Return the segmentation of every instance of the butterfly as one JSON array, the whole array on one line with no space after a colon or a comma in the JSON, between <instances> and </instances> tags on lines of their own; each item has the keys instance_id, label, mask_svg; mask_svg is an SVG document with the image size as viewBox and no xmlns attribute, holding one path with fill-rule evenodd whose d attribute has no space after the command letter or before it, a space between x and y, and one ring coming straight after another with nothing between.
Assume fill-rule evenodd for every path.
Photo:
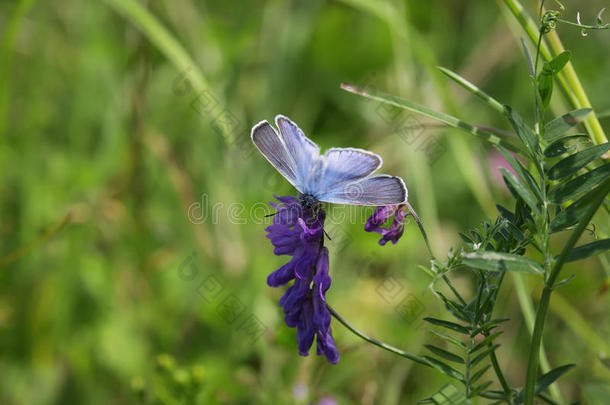
<instances>
[{"instance_id":1,"label":"butterfly","mask_svg":"<svg viewBox=\"0 0 610 405\"><path fill-rule=\"evenodd\" d=\"M309 205L321 202L367 206L375 206L401 204L407 201L408 192L404 182L400 177L385 175L373 175L382 165L382 158L373 152L355 148L330 148L321 156L319 146L308 138L294 122L282 115L276 115L275 122L280 134L266 121L261 121L252 128L251 135L253 143L278 172L296 188L304 205Z\"/></svg>"}]
</instances>

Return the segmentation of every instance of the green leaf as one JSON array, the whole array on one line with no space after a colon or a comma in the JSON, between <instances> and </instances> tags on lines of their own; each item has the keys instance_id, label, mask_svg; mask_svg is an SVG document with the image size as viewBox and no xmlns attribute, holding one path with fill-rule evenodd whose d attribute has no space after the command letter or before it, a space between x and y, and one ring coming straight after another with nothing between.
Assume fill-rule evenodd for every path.
<instances>
[{"instance_id":1,"label":"green leaf","mask_svg":"<svg viewBox=\"0 0 610 405\"><path fill-rule=\"evenodd\" d=\"M446 297L440 292L435 290L434 292L444 303L447 310L453 314L457 318L463 321L468 322L470 321L470 317L468 313L465 312L462 306Z\"/></svg>"},{"instance_id":2,"label":"green leaf","mask_svg":"<svg viewBox=\"0 0 610 405\"><path fill-rule=\"evenodd\" d=\"M418 403L432 403L436 405L473 405L466 397L463 393L459 391L451 384L447 384L437 393L430 398L426 400L418 401Z\"/></svg>"},{"instance_id":3,"label":"green leaf","mask_svg":"<svg viewBox=\"0 0 610 405\"><path fill-rule=\"evenodd\" d=\"M508 151L500 146L496 146L498 150L513 169L522 180L528 187L530 191L531 191L535 194L537 201L542 201L542 196L539 188L530 172Z\"/></svg>"},{"instance_id":4,"label":"green leaf","mask_svg":"<svg viewBox=\"0 0 610 405\"><path fill-rule=\"evenodd\" d=\"M570 60L571 54L569 51L565 51L560 54L556 56L550 61L544 64L543 69L548 69L552 74L556 74L560 72L563 68Z\"/></svg>"},{"instance_id":5,"label":"green leaf","mask_svg":"<svg viewBox=\"0 0 610 405\"><path fill-rule=\"evenodd\" d=\"M500 345L496 344L479 353L476 357L473 358L470 362L471 367L477 364L482 360L487 357L490 353L496 350Z\"/></svg>"},{"instance_id":6,"label":"green leaf","mask_svg":"<svg viewBox=\"0 0 610 405\"><path fill-rule=\"evenodd\" d=\"M471 395L475 395L474 396L478 395L478 393L484 390L492 384L492 381L488 381L484 383L483 383L476 387L471 391Z\"/></svg>"},{"instance_id":7,"label":"green leaf","mask_svg":"<svg viewBox=\"0 0 610 405\"><path fill-rule=\"evenodd\" d=\"M469 382L471 383L469 384L474 384L491 366L492 365L487 365L485 366L476 372L471 376Z\"/></svg>"},{"instance_id":8,"label":"green leaf","mask_svg":"<svg viewBox=\"0 0 610 405\"><path fill-rule=\"evenodd\" d=\"M554 369L539 377L536 383L535 393L538 394L543 391L547 388L558 379L565 373L575 366L575 364L569 364L567 365L561 366Z\"/></svg>"},{"instance_id":9,"label":"green leaf","mask_svg":"<svg viewBox=\"0 0 610 405\"><path fill-rule=\"evenodd\" d=\"M584 259L610 250L610 238L600 240L574 248L569 254L565 262L570 262Z\"/></svg>"},{"instance_id":10,"label":"green leaf","mask_svg":"<svg viewBox=\"0 0 610 405\"><path fill-rule=\"evenodd\" d=\"M500 168L503 177L508 186L512 187L514 191L530 208L535 214L541 214L538 206L538 201L535 195L513 174L504 168Z\"/></svg>"},{"instance_id":11,"label":"green leaf","mask_svg":"<svg viewBox=\"0 0 610 405\"><path fill-rule=\"evenodd\" d=\"M491 271L508 271L535 274L543 274L543 269L540 264L528 258L507 253L494 252L488 251L490 252L480 252L462 253L461 257L464 264L471 267Z\"/></svg>"},{"instance_id":12,"label":"green leaf","mask_svg":"<svg viewBox=\"0 0 610 405\"><path fill-rule=\"evenodd\" d=\"M476 345L470 350L470 353L473 353L486 346L504 332L500 331L499 331L495 333L488 336Z\"/></svg>"},{"instance_id":13,"label":"green leaf","mask_svg":"<svg viewBox=\"0 0 610 405\"><path fill-rule=\"evenodd\" d=\"M591 113L592 109L590 108L583 108L581 109L574 110L554 119L545 125L545 130L544 139L549 142L552 142L562 136L569 130L580 122L582 118Z\"/></svg>"},{"instance_id":14,"label":"green leaf","mask_svg":"<svg viewBox=\"0 0 610 405\"><path fill-rule=\"evenodd\" d=\"M488 104L492 108L502 113L506 112L505 111L505 107L500 103L492 97L467 80L458 74L446 68L442 67L437 67L441 72L460 85L474 95L478 97Z\"/></svg>"},{"instance_id":15,"label":"green leaf","mask_svg":"<svg viewBox=\"0 0 610 405\"><path fill-rule=\"evenodd\" d=\"M423 356L424 359L429 362L430 365L440 371L444 374L460 381L464 381L464 377L463 374L452 367L434 358L427 356Z\"/></svg>"},{"instance_id":16,"label":"green leaf","mask_svg":"<svg viewBox=\"0 0 610 405\"><path fill-rule=\"evenodd\" d=\"M466 363L465 362L463 358L448 351L433 345L427 344L423 346L425 347L432 352L440 357L444 358L446 360L462 364Z\"/></svg>"},{"instance_id":17,"label":"green leaf","mask_svg":"<svg viewBox=\"0 0 610 405\"><path fill-rule=\"evenodd\" d=\"M430 332L444 340L462 349L466 349L467 348L466 344L461 341L453 336L447 335L435 330L430 330Z\"/></svg>"},{"instance_id":18,"label":"green leaf","mask_svg":"<svg viewBox=\"0 0 610 405\"><path fill-rule=\"evenodd\" d=\"M555 77L570 59L571 55L569 51L564 51L550 61L545 63L541 72L538 77L538 89L543 106L547 107L550 101L552 93L554 76Z\"/></svg>"},{"instance_id":19,"label":"green leaf","mask_svg":"<svg viewBox=\"0 0 610 405\"><path fill-rule=\"evenodd\" d=\"M590 190L610 175L610 162L591 171L581 175L567 182L552 189L548 195L549 201L555 204L560 204L573 199L583 193Z\"/></svg>"},{"instance_id":20,"label":"green leaf","mask_svg":"<svg viewBox=\"0 0 610 405\"><path fill-rule=\"evenodd\" d=\"M508 149L516 152L520 152L519 148L503 140L495 134L485 130L447 114L435 111L431 109L398 97L373 90L368 89L366 90L357 86L343 83L341 87L343 90L368 98L388 104L417 113L441 122L452 127L480 137L493 144L501 145Z\"/></svg>"},{"instance_id":21,"label":"green leaf","mask_svg":"<svg viewBox=\"0 0 610 405\"><path fill-rule=\"evenodd\" d=\"M541 151L536 134L533 131L530 127L526 125L521 116L509 106L505 106L506 114L507 117L519 137L526 147L530 153L532 157L535 157L536 155L541 153Z\"/></svg>"},{"instance_id":22,"label":"green leaf","mask_svg":"<svg viewBox=\"0 0 610 405\"><path fill-rule=\"evenodd\" d=\"M561 160L548 170L547 174L549 179L553 180L557 180L574 174L589 163L598 158L608 151L610 148L610 142L603 143L605 144L596 145L571 155Z\"/></svg>"},{"instance_id":23,"label":"green leaf","mask_svg":"<svg viewBox=\"0 0 610 405\"><path fill-rule=\"evenodd\" d=\"M557 232L563 230L578 223L587 213L587 208L591 203L593 201L597 201L598 197L603 198L600 194L607 194L610 186L610 179L606 179L601 185L590 191L565 209L559 212L551 222L551 232Z\"/></svg>"},{"instance_id":24,"label":"green leaf","mask_svg":"<svg viewBox=\"0 0 610 405\"><path fill-rule=\"evenodd\" d=\"M469 334L470 333L469 329L464 326L451 322L429 317L427 317L423 319L423 320L432 324L446 328L457 332L465 334Z\"/></svg>"},{"instance_id":25,"label":"green leaf","mask_svg":"<svg viewBox=\"0 0 610 405\"><path fill-rule=\"evenodd\" d=\"M583 138L588 139L588 135L584 134L576 134L574 135L566 136L559 139L555 141L544 150L545 157L550 158L557 157L563 154L570 152L570 151L566 145L569 142L579 138ZM569 147L573 147L576 145L572 145Z\"/></svg>"},{"instance_id":26,"label":"green leaf","mask_svg":"<svg viewBox=\"0 0 610 405\"><path fill-rule=\"evenodd\" d=\"M548 74L543 70L538 77L538 90L540 98L542 105L546 108L549 104L551 99L553 87L554 75Z\"/></svg>"}]
</instances>

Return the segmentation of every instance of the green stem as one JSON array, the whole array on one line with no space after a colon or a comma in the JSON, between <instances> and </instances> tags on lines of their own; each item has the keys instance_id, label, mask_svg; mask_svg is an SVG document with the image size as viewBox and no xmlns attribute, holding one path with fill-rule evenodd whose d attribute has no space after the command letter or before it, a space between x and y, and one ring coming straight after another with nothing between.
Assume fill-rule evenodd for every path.
<instances>
[{"instance_id":1,"label":"green stem","mask_svg":"<svg viewBox=\"0 0 610 405\"><path fill-rule=\"evenodd\" d=\"M574 108L592 108L589 100L575 71L571 62L568 62L557 78L565 94ZM532 42L536 43L539 33L538 27L534 20L529 16L521 3L517 0L503 0L504 3L522 27ZM599 144L608 142L607 138L601 125L593 112L584 120L584 124L591 138L595 144ZM551 50L556 56L565 50L556 32L552 30L547 36L551 48L550 49L544 41L541 42L540 53L547 62L552 59Z\"/></svg>"},{"instance_id":2,"label":"green stem","mask_svg":"<svg viewBox=\"0 0 610 405\"><path fill-rule=\"evenodd\" d=\"M535 388L538 368L538 361L545 321L554 284L557 279L568 256L588 224L610 190L610 179L608 179L592 193L591 200L585 214L571 235L554 265L545 283L538 308L528 358L528 362L525 391L525 405L534 405Z\"/></svg>"},{"instance_id":3,"label":"green stem","mask_svg":"<svg viewBox=\"0 0 610 405\"><path fill-rule=\"evenodd\" d=\"M562 71L567 83L571 89L578 103L573 108L593 108L571 62L568 62L565 66ZM595 110L592 111L583 122L591 138L595 144L600 144L608 142L606 135L598 119L595 114ZM559 37L555 31L553 31L548 34L549 43L554 53L558 55L565 50Z\"/></svg>"},{"instance_id":4,"label":"green stem","mask_svg":"<svg viewBox=\"0 0 610 405\"><path fill-rule=\"evenodd\" d=\"M431 366L427 360L423 358L416 355L411 354L387 344L376 339L368 336L360 331L354 327L348 322L340 315L327 303L326 306L332 315L342 324L349 330L356 335L366 341L383 349L406 358L420 364L431 367Z\"/></svg>"}]
</instances>

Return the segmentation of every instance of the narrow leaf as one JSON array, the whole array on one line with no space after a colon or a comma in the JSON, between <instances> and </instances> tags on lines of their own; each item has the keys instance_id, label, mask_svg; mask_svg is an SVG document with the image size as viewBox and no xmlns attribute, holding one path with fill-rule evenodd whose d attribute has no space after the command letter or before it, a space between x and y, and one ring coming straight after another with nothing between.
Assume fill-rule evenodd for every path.
<instances>
[{"instance_id":1,"label":"narrow leaf","mask_svg":"<svg viewBox=\"0 0 610 405\"><path fill-rule=\"evenodd\" d=\"M530 127L526 125L521 116L509 106L505 106L506 114L507 117L517 134L529 151L532 156L536 156L536 154L541 152L537 137L533 131Z\"/></svg>"},{"instance_id":2,"label":"narrow leaf","mask_svg":"<svg viewBox=\"0 0 610 405\"><path fill-rule=\"evenodd\" d=\"M463 374L452 367L434 358L427 356L423 356L424 359L428 361L431 366L437 369L447 376L454 378L460 381L464 381L464 377Z\"/></svg>"},{"instance_id":3,"label":"narrow leaf","mask_svg":"<svg viewBox=\"0 0 610 405\"><path fill-rule=\"evenodd\" d=\"M543 274L543 267L538 263L528 258L507 253L493 252L472 252L470 253L463 253L461 257L464 264L468 266L484 270L493 271L508 271L535 274Z\"/></svg>"},{"instance_id":4,"label":"narrow leaf","mask_svg":"<svg viewBox=\"0 0 610 405\"><path fill-rule=\"evenodd\" d=\"M575 366L574 364L570 364L558 367L539 377L536 383L535 393L538 394L547 388L565 373Z\"/></svg>"},{"instance_id":5,"label":"narrow leaf","mask_svg":"<svg viewBox=\"0 0 610 405\"><path fill-rule=\"evenodd\" d=\"M490 343L494 341L497 337L503 333L502 331L499 331L495 333L488 336L476 345L469 352L473 353L486 346Z\"/></svg>"},{"instance_id":6,"label":"narrow leaf","mask_svg":"<svg viewBox=\"0 0 610 405\"><path fill-rule=\"evenodd\" d=\"M535 195L513 174L504 168L500 168L501 172L506 184L512 187L519 197L531 208L534 213L539 214L540 212L538 205L538 201Z\"/></svg>"},{"instance_id":7,"label":"narrow leaf","mask_svg":"<svg viewBox=\"0 0 610 405\"><path fill-rule=\"evenodd\" d=\"M470 361L470 365L473 366L477 364L482 360L487 357L490 353L496 350L500 345L496 344L481 352L473 359Z\"/></svg>"},{"instance_id":8,"label":"narrow leaf","mask_svg":"<svg viewBox=\"0 0 610 405\"><path fill-rule=\"evenodd\" d=\"M565 134L569 130L580 122L582 118L589 114L592 110L591 108L584 108L580 109L574 110L554 119L545 125L545 130L544 139L551 142Z\"/></svg>"},{"instance_id":9,"label":"narrow leaf","mask_svg":"<svg viewBox=\"0 0 610 405\"><path fill-rule=\"evenodd\" d=\"M576 134L573 135L562 137L555 141L544 150L545 157L550 158L557 157L563 154L570 152L566 144L576 139L583 138L588 139L588 135L584 134ZM575 143L569 146L574 148Z\"/></svg>"},{"instance_id":10,"label":"narrow leaf","mask_svg":"<svg viewBox=\"0 0 610 405\"><path fill-rule=\"evenodd\" d=\"M549 201L555 204L560 204L573 199L583 193L590 190L610 175L610 162L591 171L581 175L567 182L552 189L548 195Z\"/></svg>"},{"instance_id":11,"label":"narrow leaf","mask_svg":"<svg viewBox=\"0 0 610 405\"><path fill-rule=\"evenodd\" d=\"M572 250L567 257L566 262L570 262L584 259L610 250L610 238L607 238L577 247Z\"/></svg>"},{"instance_id":12,"label":"narrow leaf","mask_svg":"<svg viewBox=\"0 0 610 405\"><path fill-rule=\"evenodd\" d=\"M551 232L557 232L563 230L578 223L587 213L587 207L593 202L600 203L608 192L610 185L610 179L606 179L602 184L589 192L573 203L565 209L559 212L551 222Z\"/></svg>"},{"instance_id":13,"label":"narrow leaf","mask_svg":"<svg viewBox=\"0 0 610 405\"><path fill-rule=\"evenodd\" d=\"M564 51L556 56L549 62L545 63L545 67L549 67L548 68L552 74L556 74L560 72L563 68L570 60L571 54L569 51Z\"/></svg>"},{"instance_id":14,"label":"narrow leaf","mask_svg":"<svg viewBox=\"0 0 610 405\"><path fill-rule=\"evenodd\" d=\"M553 86L554 75L547 72L543 70L538 77L538 91L542 105L546 108L549 104L551 99L552 94Z\"/></svg>"},{"instance_id":15,"label":"narrow leaf","mask_svg":"<svg viewBox=\"0 0 610 405\"><path fill-rule=\"evenodd\" d=\"M469 329L464 326L448 321L446 321L434 318L427 317L423 320L432 324L446 328L457 332L465 334L469 334L470 333Z\"/></svg>"},{"instance_id":16,"label":"narrow leaf","mask_svg":"<svg viewBox=\"0 0 610 405\"><path fill-rule=\"evenodd\" d=\"M450 70L443 67L438 67L439 70L444 74L474 95L478 97L488 104L492 108L502 113L506 112L504 106L492 97L464 78L458 74Z\"/></svg>"},{"instance_id":17,"label":"narrow leaf","mask_svg":"<svg viewBox=\"0 0 610 405\"><path fill-rule=\"evenodd\" d=\"M470 383L473 384L491 367L491 365L487 365L485 366L473 374L470 378Z\"/></svg>"},{"instance_id":18,"label":"narrow leaf","mask_svg":"<svg viewBox=\"0 0 610 405\"><path fill-rule=\"evenodd\" d=\"M430 332L444 340L455 345L456 346L462 349L466 349L467 348L466 344L461 341L453 336L447 335L435 330L430 330Z\"/></svg>"},{"instance_id":19,"label":"narrow leaf","mask_svg":"<svg viewBox=\"0 0 610 405\"><path fill-rule=\"evenodd\" d=\"M592 161L600 157L610 149L610 143L608 142L602 144L593 146L569 156L561 160L548 170L547 174L550 180L557 180L567 176L572 175Z\"/></svg>"},{"instance_id":20,"label":"narrow leaf","mask_svg":"<svg viewBox=\"0 0 610 405\"><path fill-rule=\"evenodd\" d=\"M450 115L440 112L435 111L431 109L398 97L373 90L365 90L357 86L344 83L340 85L342 89L355 94L414 112L428 117L441 122L452 127L480 137L493 144L499 144L512 151L520 152L519 148L501 139L497 135L479 128L472 124L468 123Z\"/></svg>"},{"instance_id":21,"label":"narrow leaf","mask_svg":"<svg viewBox=\"0 0 610 405\"><path fill-rule=\"evenodd\" d=\"M539 188L530 172L508 151L500 146L497 147L498 150L513 169L522 180L535 195L538 201L542 201L542 196Z\"/></svg>"},{"instance_id":22,"label":"narrow leaf","mask_svg":"<svg viewBox=\"0 0 610 405\"><path fill-rule=\"evenodd\" d=\"M446 360L458 363L463 364L465 363L463 358L448 351L433 345L427 344L423 346L425 347L432 352L440 357L444 358Z\"/></svg>"},{"instance_id":23,"label":"narrow leaf","mask_svg":"<svg viewBox=\"0 0 610 405\"><path fill-rule=\"evenodd\" d=\"M431 401L428 401L428 403L432 403L436 405L473 405L466 397L463 393L459 391L451 384L447 384L437 393L430 398ZM418 401L418 403L427 403L422 401Z\"/></svg>"}]
</instances>

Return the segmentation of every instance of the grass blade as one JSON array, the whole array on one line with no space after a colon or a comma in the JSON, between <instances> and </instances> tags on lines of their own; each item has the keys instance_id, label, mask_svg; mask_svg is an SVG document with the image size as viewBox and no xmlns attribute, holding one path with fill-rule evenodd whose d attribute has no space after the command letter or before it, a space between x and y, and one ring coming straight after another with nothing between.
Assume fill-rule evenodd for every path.
<instances>
[{"instance_id":1,"label":"grass blade","mask_svg":"<svg viewBox=\"0 0 610 405\"><path fill-rule=\"evenodd\" d=\"M481 99L485 102L492 108L501 113L505 113L505 107L499 102L489 95L467 80L458 74L446 68L442 67L437 67L441 72L460 85L474 95Z\"/></svg>"},{"instance_id":2,"label":"grass blade","mask_svg":"<svg viewBox=\"0 0 610 405\"><path fill-rule=\"evenodd\" d=\"M466 132L470 134L475 135L484 139L492 144L505 146L505 148L515 152L521 152L518 147L503 140L495 134L481 129L472 124L468 123L450 115L440 112L435 111L431 109L395 96L371 90L366 90L357 86L343 83L341 87L343 90L368 98L408 110L409 111L423 115L427 117L441 122L449 126Z\"/></svg>"}]
</instances>

